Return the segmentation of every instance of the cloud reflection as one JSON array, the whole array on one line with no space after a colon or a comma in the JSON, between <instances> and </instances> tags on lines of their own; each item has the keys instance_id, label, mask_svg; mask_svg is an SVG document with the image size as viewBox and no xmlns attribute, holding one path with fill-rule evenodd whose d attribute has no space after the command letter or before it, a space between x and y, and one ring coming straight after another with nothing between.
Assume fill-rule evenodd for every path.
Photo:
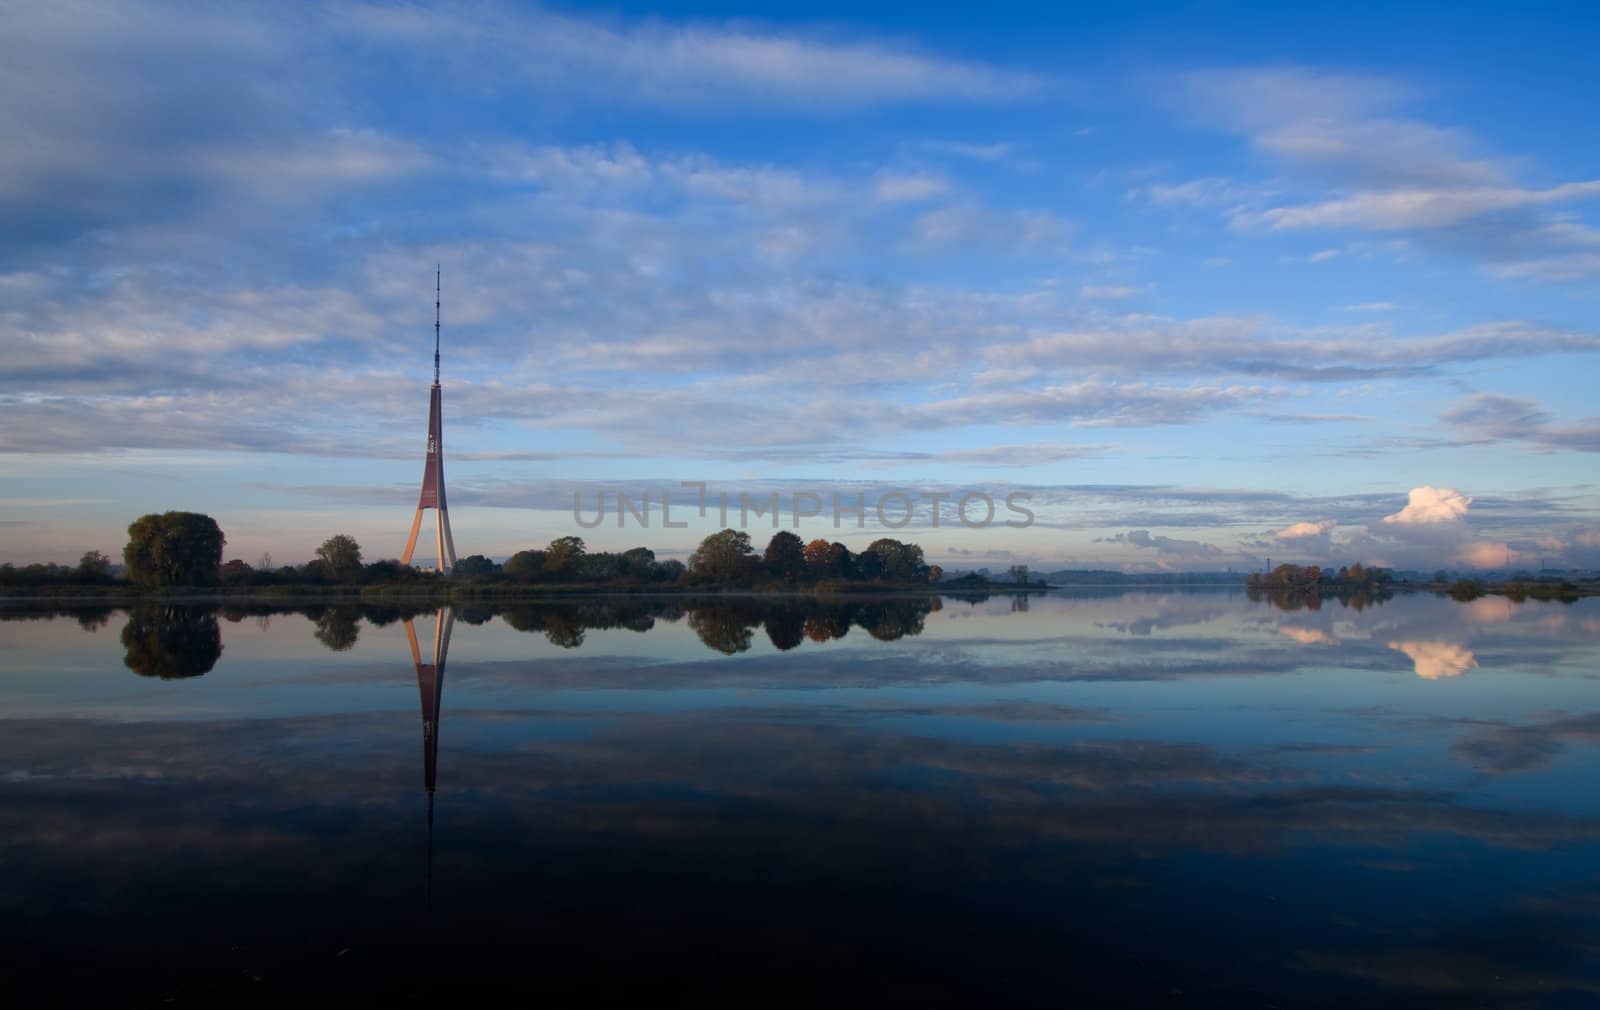
<instances>
[{"instance_id":1,"label":"cloud reflection","mask_svg":"<svg viewBox=\"0 0 1600 1010\"><path fill-rule=\"evenodd\" d=\"M1424 679L1435 680L1461 676L1478 665L1474 653L1463 645L1440 641L1399 641L1388 643L1389 648L1404 652L1413 662L1416 675Z\"/></svg>"}]
</instances>

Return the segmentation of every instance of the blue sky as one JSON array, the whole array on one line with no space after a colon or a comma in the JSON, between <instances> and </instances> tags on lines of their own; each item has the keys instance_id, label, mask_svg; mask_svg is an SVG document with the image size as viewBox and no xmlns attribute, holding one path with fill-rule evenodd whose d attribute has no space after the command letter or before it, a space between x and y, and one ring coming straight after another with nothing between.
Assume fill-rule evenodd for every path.
<instances>
[{"instance_id":1,"label":"blue sky","mask_svg":"<svg viewBox=\"0 0 1600 1010\"><path fill-rule=\"evenodd\" d=\"M493 3L257 5L81 2L21 5L0 42L0 342L4 344L0 557L67 561L89 546L116 553L138 513L180 507L217 515L236 557L301 561L330 533L354 533L373 557L398 555L415 501L426 415L434 264L444 266L446 461L458 553L501 555L577 531L596 546L687 550L710 526L577 529L572 494L659 494L694 480L731 493L1024 491L1039 517L1030 529L928 528L929 509L899 532L948 564L1201 568L1354 559L1407 566L1600 565L1599 422L1591 395L1600 346L1600 141L1592 120L1598 16L1584 5L1342 5L1322 11L1239 4L975 7L954 12L809 5L804 16L706 5L590 8ZM883 530L834 530L824 518L800 530L865 543Z\"/></svg>"}]
</instances>

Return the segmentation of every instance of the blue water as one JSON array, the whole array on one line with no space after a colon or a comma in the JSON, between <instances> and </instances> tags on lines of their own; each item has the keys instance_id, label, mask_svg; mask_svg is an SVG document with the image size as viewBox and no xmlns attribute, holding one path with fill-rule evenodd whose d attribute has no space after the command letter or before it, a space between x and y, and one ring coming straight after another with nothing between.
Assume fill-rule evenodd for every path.
<instances>
[{"instance_id":1,"label":"blue water","mask_svg":"<svg viewBox=\"0 0 1600 1010\"><path fill-rule=\"evenodd\" d=\"M830 1003L1187 1006L1591 1006L1600 996L1600 599L1567 604L1403 595L1369 606L1287 610L1224 591L960 600L607 599L454 608L254 607L0 613L0 928L9 1003L262 1001L330 995L354 1002L512 992L553 1004ZM423 724L431 698L438 705L432 762Z\"/></svg>"}]
</instances>

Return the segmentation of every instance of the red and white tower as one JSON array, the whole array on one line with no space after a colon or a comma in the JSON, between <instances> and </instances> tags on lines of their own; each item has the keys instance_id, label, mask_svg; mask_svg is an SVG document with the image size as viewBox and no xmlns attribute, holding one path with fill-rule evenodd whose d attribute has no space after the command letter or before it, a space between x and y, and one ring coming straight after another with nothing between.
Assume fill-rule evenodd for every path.
<instances>
[{"instance_id":1,"label":"red and white tower","mask_svg":"<svg viewBox=\"0 0 1600 1010\"><path fill-rule=\"evenodd\" d=\"M442 422L442 391L440 380L440 273L436 271L436 305L434 377L430 398L430 412L424 470L419 501L401 563L409 566L415 549L425 509L432 508L436 514L436 542L439 573L448 574L457 562L448 517L443 467Z\"/></svg>"}]
</instances>

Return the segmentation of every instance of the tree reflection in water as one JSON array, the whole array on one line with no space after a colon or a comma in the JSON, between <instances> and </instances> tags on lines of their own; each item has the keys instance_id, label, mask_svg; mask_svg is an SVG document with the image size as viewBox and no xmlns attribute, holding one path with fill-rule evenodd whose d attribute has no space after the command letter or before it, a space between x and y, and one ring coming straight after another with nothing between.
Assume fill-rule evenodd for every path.
<instances>
[{"instance_id":1,"label":"tree reflection in water","mask_svg":"<svg viewBox=\"0 0 1600 1010\"><path fill-rule=\"evenodd\" d=\"M497 617L517 631L542 634L555 646L572 650L585 645L587 630L649 631L659 622L686 621L707 648L730 656L750 650L760 629L774 648L785 652L810 641L819 643L844 638L854 626L883 642L921 634L926 616L943 608L939 596L882 598L762 597L701 598L651 597L500 603L479 600L454 611L465 624L481 625ZM218 618L236 624L252 617L264 623L270 615L299 614L312 623L314 640L333 652L346 652L357 646L363 621L381 627L432 610L421 606L355 603L289 605L245 600L220 606L140 604L132 609L122 635L128 668L141 675L170 679L203 675L212 669L223 651ZM111 609L71 612L88 631L108 623ZM53 617L53 610L5 615L9 621Z\"/></svg>"},{"instance_id":2,"label":"tree reflection in water","mask_svg":"<svg viewBox=\"0 0 1600 1010\"><path fill-rule=\"evenodd\" d=\"M1280 590L1266 590L1250 588L1245 595L1252 602L1268 602L1274 607L1282 611L1320 610L1325 600L1337 601L1340 605L1359 612L1370 606L1382 605L1394 597L1393 591L1367 592L1352 592L1347 589L1312 590L1308 591Z\"/></svg>"},{"instance_id":3,"label":"tree reflection in water","mask_svg":"<svg viewBox=\"0 0 1600 1010\"><path fill-rule=\"evenodd\" d=\"M121 640L126 650L124 662L129 669L142 676L175 679L200 676L210 671L220 657L223 647L215 609L190 606L139 605L132 610L121 634Z\"/></svg>"},{"instance_id":4,"label":"tree reflection in water","mask_svg":"<svg viewBox=\"0 0 1600 1010\"><path fill-rule=\"evenodd\" d=\"M349 651L358 642L362 609L357 605L344 604L327 607L315 618L316 627L315 638L331 651Z\"/></svg>"}]
</instances>

